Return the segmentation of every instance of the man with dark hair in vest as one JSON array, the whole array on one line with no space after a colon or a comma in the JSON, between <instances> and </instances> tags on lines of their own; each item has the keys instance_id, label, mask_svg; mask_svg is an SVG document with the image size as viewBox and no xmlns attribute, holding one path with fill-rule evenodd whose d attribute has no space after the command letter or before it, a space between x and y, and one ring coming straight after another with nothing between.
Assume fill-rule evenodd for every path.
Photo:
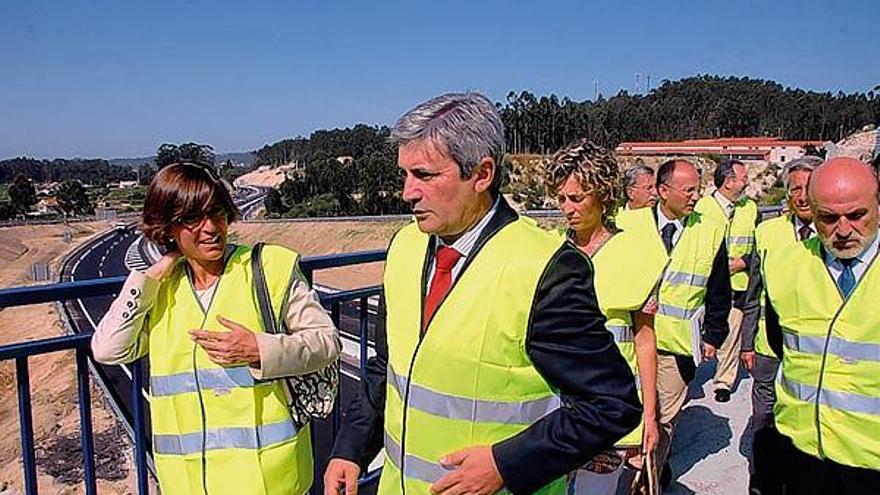
<instances>
[{"instance_id":1,"label":"man with dark hair in vest","mask_svg":"<svg viewBox=\"0 0 880 495\"><path fill-rule=\"evenodd\" d=\"M656 469L662 469L660 481L665 488L672 481L672 473L667 462L676 421L687 400L688 384L694 379L696 367L695 355L704 360L713 358L728 333L727 320L731 305L728 257L724 240L725 224L716 219L694 211L701 189L700 173L695 166L686 160L676 159L662 163L657 171L657 189L659 200L656 207L625 211L618 215L617 223L620 228L648 232L655 241L644 245L644 249L658 251L669 260L658 288L656 298L655 331L657 342L657 385L660 431L660 439L656 452ZM705 311L705 318L699 319L703 307Z\"/></svg>"},{"instance_id":2,"label":"man with dark hair in vest","mask_svg":"<svg viewBox=\"0 0 880 495\"><path fill-rule=\"evenodd\" d=\"M758 216L757 203L744 195L748 180L746 167L742 162L735 160L725 160L718 164L714 172L713 183L717 189L711 195L702 197L695 207L696 211L714 218L726 226L726 245L729 259L728 263L731 276L732 298L732 306L728 319L729 333L721 347L717 351L717 365L714 377L713 387L716 402L728 402L739 372L741 341L741 330L745 311L756 311L758 306L748 307L747 290L749 286L749 269L755 257L754 248L754 234Z\"/></svg>"},{"instance_id":3,"label":"man with dark hair in vest","mask_svg":"<svg viewBox=\"0 0 880 495\"><path fill-rule=\"evenodd\" d=\"M814 170L809 182L809 197L817 236L802 242L800 248L769 250L763 258L762 274L766 295L766 323L769 345L781 352L781 363L776 385L775 423L778 430L793 442L781 457L785 459L784 492L802 494L853 494L876 493L880 483L880 315L876 308L880 292L880 265L877 261L878 243L878 189L876 176L868 165L855 159L842 157L829 160Z\"/></svg>"},{"instance_id":4,"label":"man with dark hair in vest","mask_svg":"<svg viewBox=\"0 0 880 495\"><path fill-rule=\"evenodd\" d=\"M503 125L495 106L481 94L444 94L412 109L397 122L391 136L399 146L398 162L404 176L403 199L411 205L416 222L401 228L390 244L384 275L384 301L387 314L377 329L376 350L360 393L349 410L324 478L326 494L355 493L357 478L384 445L385 458L379 494L490 494L505 489L515 494L542 493L565 494L565 475L612 445L639 424L641 411L633 376L605 324L593 286L592 264L576 247L515 213L499 193L505 145Z\"/></svg>"}]
</instances>

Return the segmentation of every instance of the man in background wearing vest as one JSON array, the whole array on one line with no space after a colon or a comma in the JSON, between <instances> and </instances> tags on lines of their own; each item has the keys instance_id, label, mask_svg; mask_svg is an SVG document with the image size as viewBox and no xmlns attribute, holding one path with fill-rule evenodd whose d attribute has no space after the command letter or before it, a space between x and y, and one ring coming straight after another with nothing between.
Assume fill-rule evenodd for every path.
<instances>
[{"instance_id":1,"label":"man in background wearing vest","mask_svg":"<svg viewBox=\"0 0 880 495\"><path fill-rule=\"evenodd\" d=\"M801 494L853 494L876 493L880 483L880 314L876 308L880 293L880 267L877 262L878 199L877 177L867 165L853 158L830 159L814 171L809 181L809 195L817 236L807 240L798 249L770 250L764 255L762 271L766 294L766 325L770 345L781 342L781 368L776 385L777 400L774 410L777 429L794 443L785 454L785 492Z\"/></svg>"},{"instance_id":2,"label":"man in background wearing vest","mask_svg":"<svg viewBox=\"0 0 880 495\"><path fill-rule=\"evenodd\" d=\"M591 263L572 244L538 227L534 221L518 216L500 194L501 166L505 151L503 123L493 104L480 94L445 94L417 106L398 120L391 137L399 146L398 162L404 176L403 198L411 205L416 222L401 228L391 242L385 267L384 294L387 315L377 329L375 357L371 359L361 391L349 410L325 476L325 493L330 495L343 485L347 494L355 493L357 477L385 444L385 460L378 492L385 494L490 494L504 488L515 494L565 492L564 476L613 444L638 425L641 411L632 374L607 329L595 295Z\"/></svg>"},{"instance_id":3,"label":"man in background wearing vest","mask_svg":"<svg viewBox=\"0 0 880 495\"><path fill-rule=\"evenodd\" d=\"M709 196L705 196L697 203L696 212L715 218L726 226L726 245L728 252L733 304L728 319L729 333L723 344L717 351L717 363L713 386L716 402L728 402L739 372L741 337L741 326L743 322L744 312L749 310L746 297L749 280L749 268L754 257L754 233L758 215L756 203L744 195L748 180L745 164L735 160L724 160L715 168L713 180L716 190ZM754 305L750 312L756 312L758 306Z\"/></svg>"},{"instance_id":4,"label":"man in background wearing vest","mask_svg":"<svg viewBox=\"0 0 880 495\"><path fill-rule=\"evenodd\" d=\"M648 207L652 207L656 204L657 196L654 175L654 170L649 166L642 164L637 164L625 170L624 175L624 190L627 202L626 201L625 209L631 210Z\"/></svg>"},{"instance_id":5,"label":"man in background wearing vest","mask_svg":"<svg viewBox=\"0 0 880 495\"><path fill-rule=\"evenodd\" d=\"M727 320L731 304L727 249L724 242L724 224L708 216L693 211L701 192L700 174L693 164L685 160L675 159L662 163L657 171L658 205L650 210L654 222L643 220L644 210L624 211L617 218L618 226L624 229L652 228L657 242L643 248L665 250L669 260L657 292L657 307L655 321L658 355L657 381L660 431L660 441L656 450L656 467L662 468L661 485L668 486L672 479L672 473L667 463L675 422L686 401L688 384L694 379L696 367L693 356L695 352L701 353L703 359L712 359L728 333ZM703 305L705 313L700 349L693 349L692 329Z\"/></svg>"},{"instance_id":6,"label":"man in background wearing vest","mask_svg":"<svg viewBox=\"0 0 880 495\"><path fill-rule=\"evenodd\" d=\"M752 411L750 426L752 434L752 446L749 459L750 491L753 495L780 493L782 484L782 472L784 464L780 443L786 437L780 437L773 419L773 409L776 399L774 382L780 362L768 343L763 312L761 318L743 322L741 359L744 367L749 371L753 379L751 395ZM759 224L755 233L756 256L750 267L749 306L761 305L763 298L763 285L760 274L760 258L769 251L793 249L803 245L799 243L816 235L807 192L809 178L815 168L822 163L821 157L807 156L790 162L783 169L781 178L786 191L786 214Z\"/></svg>"}]
</instances>

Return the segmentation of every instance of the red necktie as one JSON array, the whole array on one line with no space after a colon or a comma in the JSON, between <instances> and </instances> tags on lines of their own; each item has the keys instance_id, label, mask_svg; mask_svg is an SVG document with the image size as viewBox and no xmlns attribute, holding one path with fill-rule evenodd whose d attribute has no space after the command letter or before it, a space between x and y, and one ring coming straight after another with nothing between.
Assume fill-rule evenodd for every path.
<instances>
[{"instance_id":1,"label":"red necktie","mask_svg":"<svg viewBox=\"0 0 880 495\"><path fill-rule=\"evenodd\" d=\"M450 247L446 246L440 246L435 255L435 269L428 293L425 300L424 309L424 330L440 303L448 292L452 283L452 269L461 257L461 253Z\"/></svg>"}]
</instances>

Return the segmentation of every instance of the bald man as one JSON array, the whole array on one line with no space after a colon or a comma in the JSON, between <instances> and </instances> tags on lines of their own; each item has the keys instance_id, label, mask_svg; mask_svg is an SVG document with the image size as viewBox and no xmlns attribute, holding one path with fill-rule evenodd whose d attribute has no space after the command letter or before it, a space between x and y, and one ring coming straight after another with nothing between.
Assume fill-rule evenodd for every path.
<instances>
[{"instance_id":1,"label":"bald man","mask_svg":"<svg viewBox=\"0 0 880 495\"><path fill-rule=\"evenodd\" d=\"M777 429L793 443L784 456L787 473L783 473L786 493L809 494L847 494L876 493L880 487L880 311L875 310L880 297L880 269L875 262L878 249L878 179L868 164L842 157L829 160L814 171L809 181L809 200L818 236L802 242L802 249L768 251L764 257L763 276L766 291L767 327L769 343L781 356L781 368L776 385L777 402L774 411Z\"/></svg>"}]
</instances>

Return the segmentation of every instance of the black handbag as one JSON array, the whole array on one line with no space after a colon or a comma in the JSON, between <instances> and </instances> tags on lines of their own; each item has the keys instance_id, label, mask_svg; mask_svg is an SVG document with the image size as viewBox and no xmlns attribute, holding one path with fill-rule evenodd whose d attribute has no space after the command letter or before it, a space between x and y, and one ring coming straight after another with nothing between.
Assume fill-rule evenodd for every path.
<instances>
[{"instance_id":1,"label":"black handbag","mask_svg":"<svg viewBox=\"0 0 880 495\"><path fill-rule=\"evenodd\" d=\"M337 393L339 378L339 360L334 360L331 364L320 370L302 375L280 378L285 384L290 396L289 410L292 418L298 427L302 427L313 419L325 419L331 414ZM261 253L264 243L258 243L253 246L251 256L251 264L254 289L260 312L264 332L272 334L286 333L286 325L284 321L279 325L273 310L264 272Z\"/></svg>"}]
</instances>

